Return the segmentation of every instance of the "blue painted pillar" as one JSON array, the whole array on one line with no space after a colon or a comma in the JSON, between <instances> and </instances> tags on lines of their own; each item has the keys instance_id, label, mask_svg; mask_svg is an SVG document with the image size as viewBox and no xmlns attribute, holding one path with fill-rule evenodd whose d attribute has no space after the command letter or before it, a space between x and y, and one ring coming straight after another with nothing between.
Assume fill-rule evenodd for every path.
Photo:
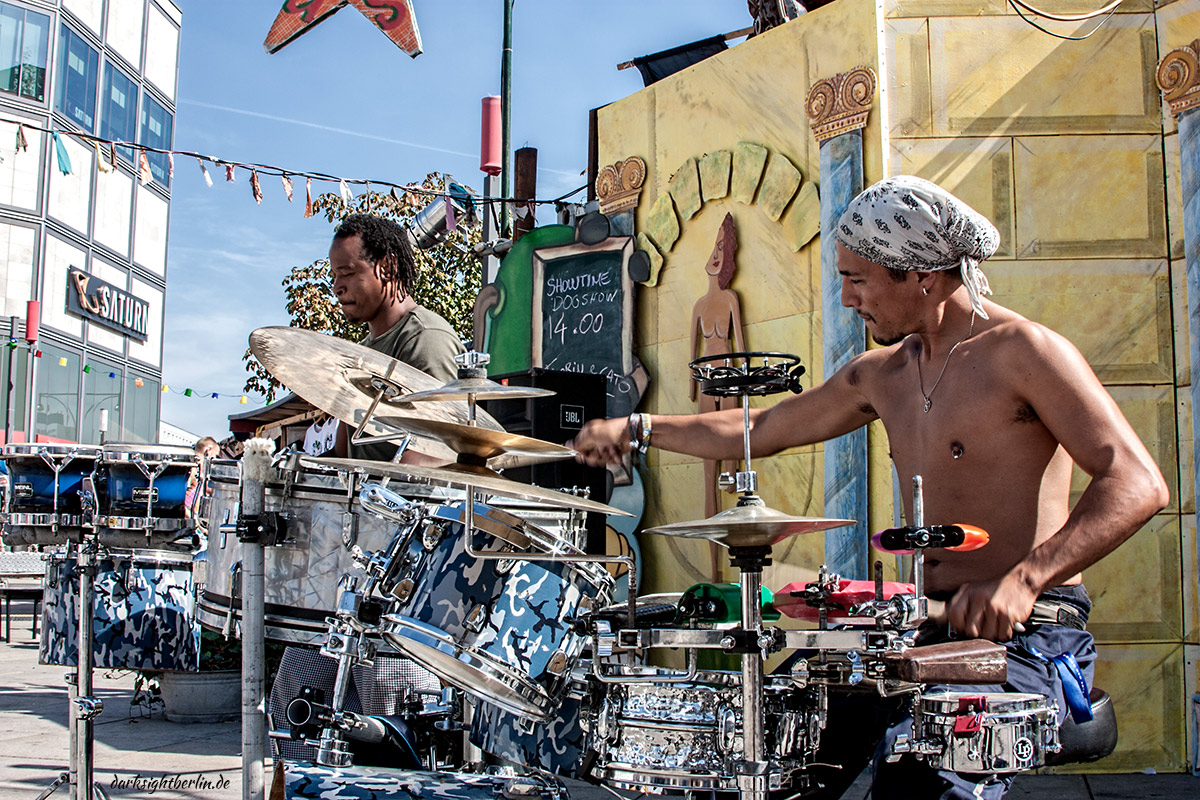
<instances>
[{"instance_id":1,"label":"blue painted pillar","mask_svg":"<svg viewBox=\"0 0 1200 800\"><path fill-rule=\"evenodd\" d=\"M864 323L853 311L841 305L841 281L837 265L835 224L852 199L864 189L862 132L871 108L876 83L874 71L862 67L816 83L808 95L807 107L812 127L820 143L820 217L821 233L822 348L824 377L828 378L857 355L865 351L866 337ZM825 532L825 565L845 578L862 579L868 578L868 460L867 431L865 427L824 443L824 516L857 520L855 525Z\"/></svg>"},{"instance_id":2,"label":"blue painted pillar","mask_svg":"<svg viewBox=\"0 0 1200 800\"><path fill-rule=\"evenodd\" d=\"M1200 496L1200 381L1200 41L1194 41L1189 45L1170 51L1158 65L1156 81L1177 123L1180 154L1186 282L1190 344L1190 373L1193 438L1193 467L1196 496ZM1193 544L1196 549L1196 563L1200 563L1200 525L1198 523ZM1197 574L1183 577L1193 582L1193 591L1200 592L1200 568ZM1193 695L1193 705L1200 701L1200 694ZM1194 516L1200 522L1200 508ZM1193 757L1193 772L1198 768Z\"/></svg>"}]
</instances>

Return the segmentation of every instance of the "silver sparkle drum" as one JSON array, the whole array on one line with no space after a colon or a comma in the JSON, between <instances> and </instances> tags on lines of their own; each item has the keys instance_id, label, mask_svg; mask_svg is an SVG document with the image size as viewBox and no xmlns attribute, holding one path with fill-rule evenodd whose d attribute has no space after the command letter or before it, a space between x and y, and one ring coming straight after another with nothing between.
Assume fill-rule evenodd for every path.
<instances>
[{"instance_id":1,"label":"silver sparkle drum","mask_svg":"<svg viewBox=\"0 0 1200 800\"><path fill-rule=\"evenodd\" d=\"M1046 753L1059 750L1057 705L1042 695L1022 693L968 693L937 690L921 695L915 702L913 730L915 752L922 753L932 768L970 774L997 774L1019 772L1044 765Z\"/></svg>"},{"instance_id":2,"label":"silver sparkle drum","mask_svg":"<svg viewBox=\"0 0 1200 800\"><path fill-rule=\"evenodd\" d=\"M462 505L440 507L409 532L393 574L397 579L385 587L395 601L395 613L385 616L380 632L398 649L446 681L510 712L546 721L561 701L587 639L573 624L582 613L609 603L615 582L599 564L561 560L480 559L467 552ZM577 547L497 508L475 504L475 530L471 532L474 550L491 554L557 554L567 557L584 555Z\"/></svg>"},{"instance_id":3,"label":"silver sparkle drum","mask_svg":"<svg viewBox=\"0 0 1200 800\"><path fill-rule=\"evenodd\" d=\"M589 748L598 754L591 774L613 788L655 793L697 790L738 790L736 762L743 757L743 699L739 672L710 671L699 673L694 681L683 683L630 683L606 684L607 692L591 712L589 722ZM786 676L767 676L764 683L766 747L772 789L779 789L809 762L819 742L819 722L816 704ZM643 678L666 674L658 669L642 668L634 674Z\"/></svg>"},{"instance_id":4,"label":"silver sparkle drum","mask_svg":"<svg viewBox=\"0 0 1200 800\"><path fill-rule=\"evenodd\" d=\"M191 448L157 444L129 443L104 444L97 469L97 535L101 544L111 548L160 548L192 549L195 544L192 522L185 513L187 486L190 478L199 465L199 457Z\"/></svg>"},{"instance_id":5,"label":"silver sparkle drum","mask_svg":"<svg viewBox=\"0 0 1200 800\"><path fill-rule=\"evenodd\" d=\"M98 556L94 586L93 631L93 665L98 668L118 668L145 671L197 671L199 656L199 630L195 616L195 597L190 556L159 551L136 551ZM49 555L44 588L43 631L39 646L39 660L41 664L76 665L78 657L78 567L75 555Z\"/></svg>"},{"instance_id":6,"label":"silver sparkle drum","mask_svg":"<svg viewBox=\"0 0 1200 800\"><path fill-rule=\"evenodd\" d=\"M8 545L56 545L78 540L83 533L82 522L84 479L94 477L101 448L83 445L39 443L17 443L4 446L2 456L9 473L10 486L8 508L0 517L4 527L2 541Z\"/></svg>"},{"instance_id":7,"label":"silver sparkle drum","mask_svg":"<svg viewBox=\"0 0 1200 800\"><path fill-rule=\"evenodd\" d=\"M385 549L399 525L363 511L357 497L364 478L352 473L289 466L275 469L276 480L266 483L264 510L281 512L285 517L286 531L283 543L265 547L265 630L268 639L296 644L322 645L327 631L325 618L336 613L340 577L357 568L348 548L356 543L366 553ZM208 531L206 576L199 596L198 617L203 627L231 633L241 618L241 577L242 545L236 533L241 491L240 461L214 460L209 464L209 485L213 488L205 517ZM392 483L391 488L414 500L433 489Z\"/></svg>"}]
</instances>

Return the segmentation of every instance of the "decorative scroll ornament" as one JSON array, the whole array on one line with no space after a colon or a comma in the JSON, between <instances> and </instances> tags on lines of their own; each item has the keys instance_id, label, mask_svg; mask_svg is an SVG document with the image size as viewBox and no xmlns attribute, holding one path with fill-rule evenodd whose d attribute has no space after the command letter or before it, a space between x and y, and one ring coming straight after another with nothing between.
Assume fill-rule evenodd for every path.
<instances>
[{"instance_id":1,"label":"decorative scroll ornament","mask_svg":"<svg viewBox=\"0 0 1200 800\"><path fill-rule=\"evenodd\" d=\"M868 67L857 67L851 71L818 81L812 86L806 100L806 111L816 139L820 142L841 134L861 129L866 125L877 83L875 71Z\"/></svg>"},{"instance_id":2,"label":"decorative scroll ornament","mask_svg":"<svg viewBox=\"0 0 1200 800\"><path fill-rule=\"evenodd\" d=\"M639 157L634 156L604 167L600 171L596 180L596 192L602 213L609 215L636 208L646 174L646 166L644 160Z\"/></svg>"},{"instance_id":3,"label":"decorative scroll ornament","mask_svg":"<svg viewBox=\"0 0 1200 800\"><path fill-rule=\"evenodd\" d=\"M1157 84L1169 105L1171 115L1177 117L1184 111L1200 105L1200 40L1195 40L1191 44L1171 51L1163 58L1158 67L1156 77Z\"/></svg>"}]
</instances>

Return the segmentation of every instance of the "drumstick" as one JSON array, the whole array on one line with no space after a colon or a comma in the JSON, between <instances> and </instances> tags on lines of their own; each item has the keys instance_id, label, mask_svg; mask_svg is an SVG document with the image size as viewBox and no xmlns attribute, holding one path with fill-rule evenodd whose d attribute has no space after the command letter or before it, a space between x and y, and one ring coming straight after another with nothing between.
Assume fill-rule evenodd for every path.
<instances>
[{"instance_id":1,"label":"drumstick","mask_svg":"<svg viewBox=\"0 0 1200 800\"><path fill-rule=\"evenodd\" d=\"M947 602L937 599L927 598L928 619L940 623L946 621L947 607ZM1024 633L1026 629L1022 623L1017 622L1012 625L1014 633Z\"/></svg>"}]
</instances>

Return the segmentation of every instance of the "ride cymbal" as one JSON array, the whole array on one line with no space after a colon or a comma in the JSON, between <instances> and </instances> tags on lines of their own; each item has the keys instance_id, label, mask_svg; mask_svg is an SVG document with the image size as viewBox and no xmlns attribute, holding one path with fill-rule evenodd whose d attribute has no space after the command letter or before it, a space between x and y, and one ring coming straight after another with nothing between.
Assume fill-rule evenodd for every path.
<instances>
[{"instance_id":1,"label":"ride cymbal","mask_svg":"<svg viewBox=\"0 0 1200 800\"><path fill-rule=\"evenodd\" d=\"M488 468L464 464L454 464L443 467L426 467L408 464L365 460L321 457L302 457L301 462L344 470L357 470L367 474L388 477L412 483L422 482L459 489L471 487L485 493L534 502L542 502L559 507L624 516L629 516L628 512L596 501L552 489L526 484L507 478Z\"/></svg>"},{"instance_id":2,"label":"ride cymbal","mask_svg":"<svg viewBox=\"0 0 1200 800\"><path fill-rule=\"evenodd\" d=\"M668 524L646 529L642 532L689 538L706 539L730 547L772 546L794 535L816 532L854 524L854 520L791 516L763 505L745 505L726 510L706 519Z\"/></svg>"},{"instance_id":3,"label":"ride cymbal","mask_svg":"<svg viewBox=\"0 0 1200 800\"><path fill-rule=\"evenodd\" d=\"M367 347L334 337L299 328L265 327L250 333L250 348L269 373L286 387L318 408L354 428L360 425L376 396L382 391L384 395L377 407L376 415L430 419L465 425L468 421L468 408L465 402L429 402L409 404L406 395L438 389L441 383L420 370ZM415 437L409 448L428 456L453 461L456 454L448 447L435 439ZM365 435L381 435L405 432L394 425L382 424L376 417L365 429ZM487 412L477 411L477 427L500 431L504 429Z\"/></svg>"}]
</instances>

